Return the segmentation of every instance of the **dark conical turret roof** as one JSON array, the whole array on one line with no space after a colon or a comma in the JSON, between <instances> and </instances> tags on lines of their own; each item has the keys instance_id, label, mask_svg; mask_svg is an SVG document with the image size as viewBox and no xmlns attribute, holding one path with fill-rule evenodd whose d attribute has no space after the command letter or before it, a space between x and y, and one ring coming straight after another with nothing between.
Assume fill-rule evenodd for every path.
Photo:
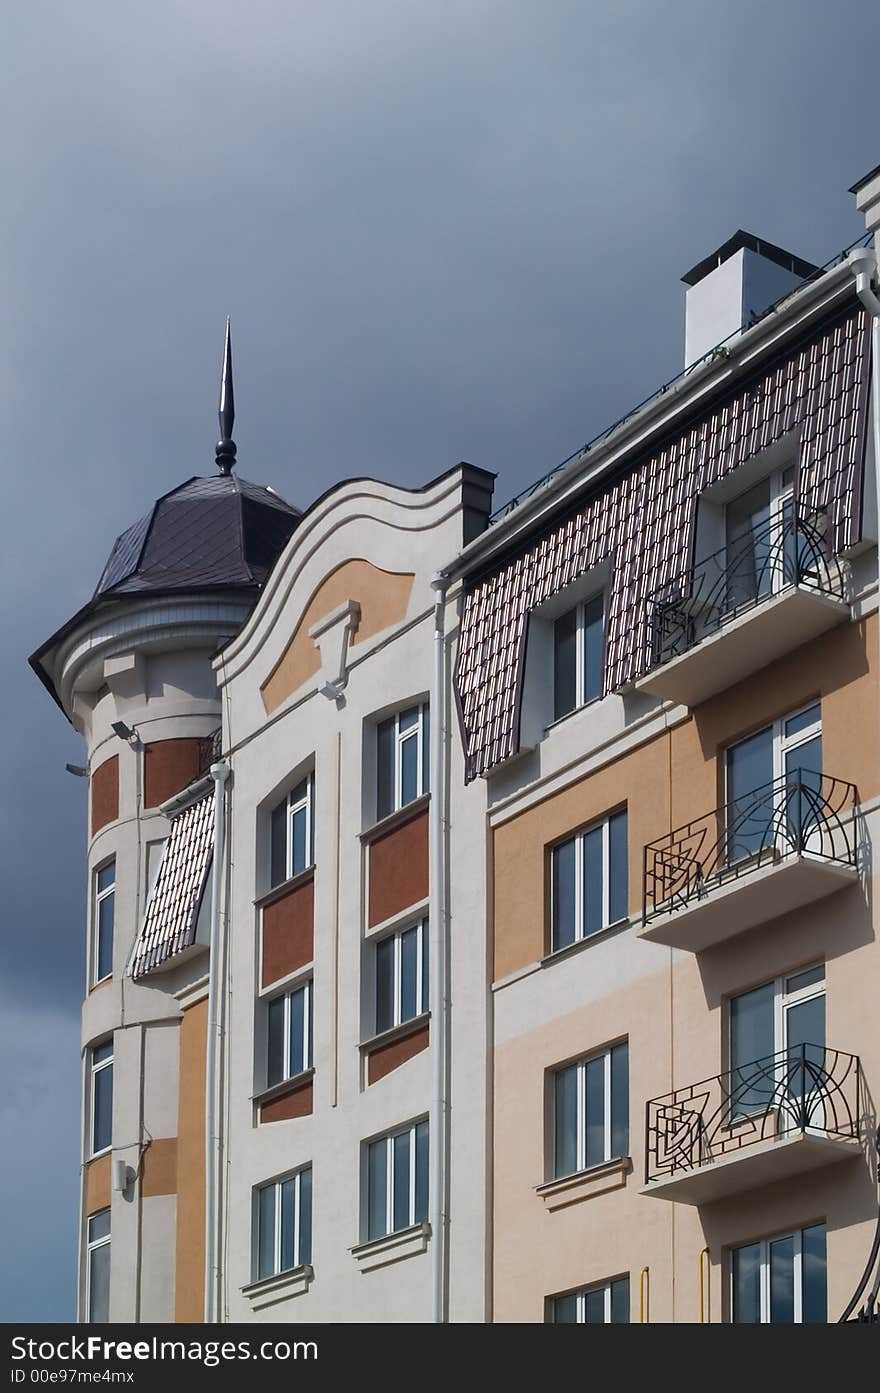
<instances>
[{"instance_id":1,"label":"dark conical turret roof","mask_svg":"<svg viewBox=\"0 0 880 1393\"><path fill-rule=\"evenodd\" d=\"M93 602L115 596L221 587L240 589L259 588L296 527L302 514L267 487L256 485L229 473L207 478L195 477L160 498L148 512L117 538L93 596Z\"/></svg>"}]
</instances>

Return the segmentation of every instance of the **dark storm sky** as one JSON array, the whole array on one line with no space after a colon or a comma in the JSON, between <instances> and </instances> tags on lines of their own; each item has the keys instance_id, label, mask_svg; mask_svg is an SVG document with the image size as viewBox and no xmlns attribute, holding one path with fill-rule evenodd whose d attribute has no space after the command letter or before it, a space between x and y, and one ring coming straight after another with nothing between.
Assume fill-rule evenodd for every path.
<instances>
[{"instance_id":1,"label":"dark storm sky","mask_svg":"<svg viewBox=\"0 0 880 1393\"><path fill-rule=\"evenodd\" d=\"M26 667L26 656L89 596L114 538L160 494L193 474L211 473L223 318L232 315L240 472L304 506L336 479L358 473L418 486L462 458L499 472L498 503L543 472L682 366L683 272L740 226L821 262L863 230L846 187L880 160L877 69L880 11L875 0L475 0L153 0L34 0L5 6L0 30L0 370L5 773L2 802L3 902L0 981L2 1183L0 1187L0 1319L65 1319L73 1315L80 1089L78 1014L83 982L85 790L62 766L83 759L82 745Z\"/></svg>"}]
</instances>

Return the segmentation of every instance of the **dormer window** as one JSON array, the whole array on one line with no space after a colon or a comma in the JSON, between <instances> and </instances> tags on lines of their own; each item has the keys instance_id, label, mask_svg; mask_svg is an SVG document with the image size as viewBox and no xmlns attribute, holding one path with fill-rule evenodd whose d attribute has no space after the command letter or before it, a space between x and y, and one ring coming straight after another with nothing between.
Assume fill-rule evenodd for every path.
<instances>
[{"instance_id":1,"label":"dormer window","mask_svg":"<svg viewBox=\"0 0 880 1393\"><path fill-rule=\"evenodd\" d=\"M604 634L604 595L600 593L564 613L554 621L554 720L558 719L601 696L603 688Z\"/></svg>"}]
</instances>

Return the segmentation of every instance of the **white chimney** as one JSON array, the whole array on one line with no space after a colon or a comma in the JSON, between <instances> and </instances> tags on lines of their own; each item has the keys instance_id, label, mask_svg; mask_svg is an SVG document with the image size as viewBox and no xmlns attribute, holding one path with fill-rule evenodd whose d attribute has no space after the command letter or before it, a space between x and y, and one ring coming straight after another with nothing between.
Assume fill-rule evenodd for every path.
<instances>
[{"instance_id":1,"label":"white chimney","mask_svg":"<svg viewBox=\"0 0 880 1393\"><path fill-rule=\"evenodd\" d=\"M687 286L685 368L689 367L731 336L737 335L768 307L819 269L815 265L739 229L731 238L682 277Z\"/></svg>"},{"instance_id":2,"label":"white chimney","mask_svg":"<svg viewBox=\"0 0 880 1393\"><path fill-rule=\"evenodd\" d=\"M880 249L880 164L854 184L849 191L856 196L857 209L865 215L866 230L875 234L875 243Z\"/></svg>"}]
</instances>

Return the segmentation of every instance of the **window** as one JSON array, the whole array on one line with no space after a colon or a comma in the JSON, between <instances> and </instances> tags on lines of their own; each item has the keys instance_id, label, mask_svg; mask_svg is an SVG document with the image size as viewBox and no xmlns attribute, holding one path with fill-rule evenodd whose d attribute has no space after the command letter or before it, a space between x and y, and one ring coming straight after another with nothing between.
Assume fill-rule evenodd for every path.
<instances>
[{"instance_id":1,"label":"window","mask_svg":"<svg viewBox=\"0 0 880 1393\"><path fill-rule=\"evenodd\" d=\"M377 728L377 818L381 819L415 800L429 790L429 709L427 703L411 707L380 723Z\"/></svg>"},{"instance_id":2,"label":"window","mask_svg":"<svg viewBox=\"0 0 880 1393\"><path fill-rule=\"evenodd\" d=\"M554 1075L554 1177L558 1178L578 1172L628 1154L629 1129L628 1047L626 1042L557 1071Z\"/></svg>"},{"instance_id":3,"label":"window","mask_svg":"<svg viewBox=\"0 0 880 1393\"><path fill-rule=\"evenodd\" d=\"M815 803L822 795L822 766L821 706L818 702L768 726L727 749L725 758L727 823L726 846L728 863L754 856L779 842L789 849L791 844L809 850L811 832L818 816Z\"/></svg>"},{"instance_id":4,"label":"window","mask_svg":"<svg viewBox=\"0 0 880 1393\"><path fill-rule=\"evenodd\" d=\"M420 1016L428 1010L429 965L428 942L428 919L423 919L420 923L390 935L378 941L375 946L376 978L376 1034Z\"/></svg>"},{"instance_id":5,"label":"window","mask_svg":"<svg viewBox=\"0 0 880 1393\"><path fill-rule=\"evenodd\" d=\"M88 1218L87 1227L86 1302L86 1318L89 1323L105 1323L109 1322L110 1265L111 1249L110 1224L111 1210L107 1208Z\"/></svg>"},{"instance_id":6,"label":"window","mask_svg":"<svg viewBox=\"0 0 880 1393\"><path fill-rule=\"evenodd\" d=\"M271 817L271 884L273 888L310 867L314 864L314 777L310 773L273 809Z\"/></svg>"},{"instance_id":7,"label":"window","mask_svg":"<svg viewBox=\"0 0 880 1393\"><path fill-rule=\"evenodd\" d=\"M258 1188L256 1192L256 1216L257 1236L255 1260L255 1280L262 1280L310 1263L312 1242L312 1168L308 1166L293 1174Z\"/></svg>"},{"instance_id":8,"label":"window","mask_svg":"<svg viewBox=\"0 0 880 1393\"><path fill-rule=\"evenodd\" d=\"M733 997L729 1002L732 1116L744 1116L780 1104L779 1089L784 1088L788 1097L800 1097L810 1080L822 1075L825 1059L825 965L819 964ZM814 1111L816 1121L820 1120L818 1106Z\"/></svg>"},{"instance_id":9,"label":"window","mask_svg":"<svg viewBox=\"0 0 880 1393\"><path fill-rule=\"evenodd\" d=\"M91 1091L90 1121L91 1131L91 1154L95 1155L110 1148L112 1141L113 1076L113 1041L109 1040L93 1048L90 1055Z\"/></svg>"},{"instance_id":10,"label":"window","mask_svg":"<svg viewBox=\"0 0 880 1393\"><path fill-rule=\"evenodd\" d=\"M630 1323L629 1277L624 1277L556 1298L552 1302L552 1318L554 1323Z\"/></svg>"},{"instance_id":11,"label":"window","mask_svg":"<svg viewBox=\"0 0 880 1393\"><path fill-rule=\"evenodd\" d=\"M603 689L604 641L604 598L601 593L585 603L579 605L556 619L554 626L554 719L559 719L577 708L600 697Z\"/></svg>"},{"instance_id":12,"label":"window","mask_svg":"<svg viewBox=\"0 0 880 1393\"><path fill-rule=\"evenodd\" d=\"M412 1226L427 1219L428 1207L428 1124L425 1120L383 1137L369 1144L367 1150L367 1240L373 1240Z\"/></svg>"},{"instance_id":13,"label":"window","mask_svg":"<svg viewBox=\"0 0 880 1393\"><path fill-rule=\"evenodd\" d=\"M816 547L796 524L794 508L795 467L791 465L754 485L726 504L724 520L726 561L726 591L723 608L728 612L780 591L787 585L794 584L815 562Z\"/></svg>"},{"instance_id":14,"label":"window","mask_svg":"<svg viewBox=\"0 0 880 1393\"><path fill-rule=\"evenodd\" d=\"M313 983L310 979L296 988L269 1001L268 1008L268 1028L267 1087L292 1078L311 1068L313 1063Z\"/></svg>"},{"instance_id":15,"label":"window","mask_svg":"<svg viewBox=\"0 0 880 1393\"><path fill-rule=\"evenodd\" d=\"M95 985L111 976L113 965L113 948L115 905L115 859L95 871L93 883L93 911L91 984Z\"/></svg>"},{"instance_id":16,"label":"window","mask_svg":"<svg viewBox=\"0 0 880 1393\"><path fill-rule=\"evenodd\" d=\"M731 1254L732 1317L733 1323L825 1323L827 1319L826 1264L826 1229L823 1223L791 1233L736 1248Z\"/></svg>"},{"instance_id":17,"label":"window","mask_svg":"<svg viewBox=\"0 0 880 1393\"><path fill-rule=\"evenodd\" d=\"M626 917L628 901L627 812L623 810L552 849L552 947L555 951L587 937Z\"/></svg>"}]
</instances>

